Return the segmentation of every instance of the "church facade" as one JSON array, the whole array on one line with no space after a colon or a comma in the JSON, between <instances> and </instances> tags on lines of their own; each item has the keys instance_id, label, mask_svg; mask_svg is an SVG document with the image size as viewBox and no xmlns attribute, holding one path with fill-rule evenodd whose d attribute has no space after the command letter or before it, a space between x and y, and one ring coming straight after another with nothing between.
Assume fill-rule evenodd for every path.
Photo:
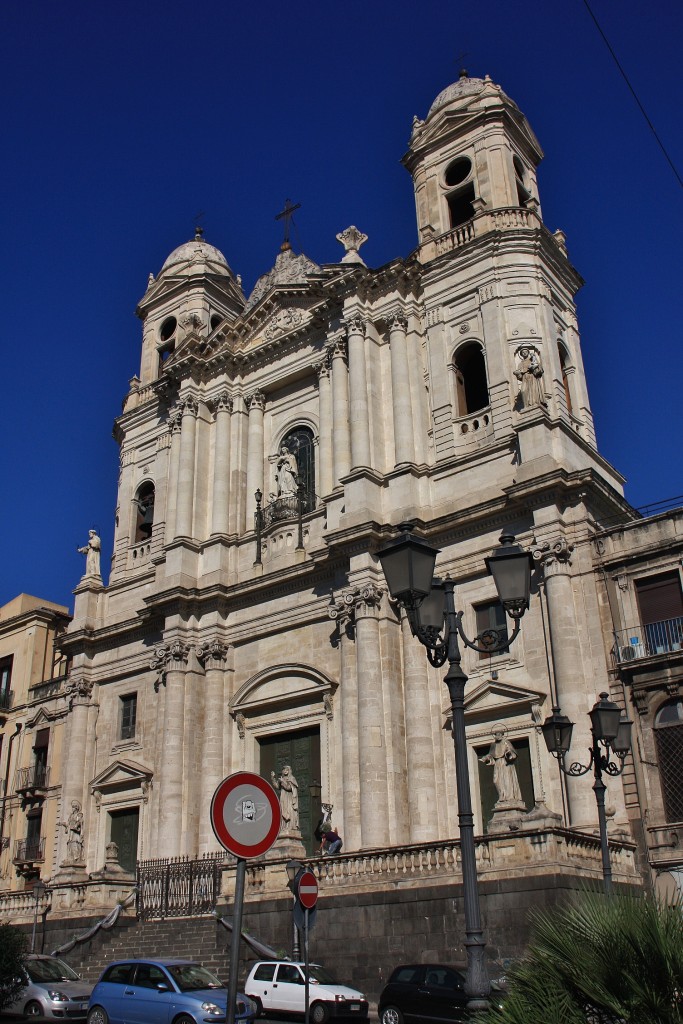
<instances>
[{"instance_id":1,"label":"church facade","mask_svg":"<svg viewBox=\"0 0 683 1024\"><path fill-rule=\"evenodd\" d=\"M505 617L484 561L507 532L535 558L531 603L515 643L492 657L465 650L467 740L476 832L481 836L536 836L548 833L596 837L595 797L586 778L564 778L544 744L539 726L557 704L575 722L573 751L590 748L588 711L603 691L633 716L633 708L613 660L606 592L596 571L595 536L638 518L623 497L623 479L597 450L574 301L582 280L570 262L563 234L544 225L535 174L543 153L525 116L497 84L464 75L436 98L424 121L415 119L404 163L414 185L418 236L415 252L372 270L359 253L366 236L352 226L338 236L345 252L339 263L318 265L286 244L248 297L224 256L200 234L171 253L140 301L141 361L114 429L121 453L114 548L106 587L92 547L62 648L70 662L60 817L77 803L82 810L82 840L75 857L66 827L55 838L55 883L74 886L101 870L115 841L120 869L130 877L137 862L157 858L199 858L220 850L209 823L210 798L223 777L242 769L279 779L287 766L298 788L291 849L313 855L320 802L309 787L318 782L348 857L448 842L459 835L448 691L389 594L376 553L406 521L439 550L436 572L453 578L467 636L505 627ZM609 780L608 808L617 880L638 884L631 824L642 815L631 757L622 778ZM595 846L557 871L600 877L599 850ZM483 867L508 877L525 873L522 848ZM498 748L509 751L514 801L494 773ZM499 804L513 802L517 814L501 818Z\"/></svg>"}]
</instances>

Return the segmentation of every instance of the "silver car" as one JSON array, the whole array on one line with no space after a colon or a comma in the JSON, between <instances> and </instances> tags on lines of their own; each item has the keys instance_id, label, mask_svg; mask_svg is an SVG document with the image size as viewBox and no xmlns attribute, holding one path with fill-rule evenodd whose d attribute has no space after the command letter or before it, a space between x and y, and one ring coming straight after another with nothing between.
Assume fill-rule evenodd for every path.
<instances>
[{"instance_id":1,"label":"silver car","mask_svg":"<svg viewBox=\"0 0 683 1024\"><path fill-rule=\"evenodd\" d=\"M57 957L30 953L25 960L26 986L21 992L19 998L4 1011L8 1014L76 1021L86 1019L90 994L93 986L82 981L69 965Z\"/></svg>"}]
</instances>

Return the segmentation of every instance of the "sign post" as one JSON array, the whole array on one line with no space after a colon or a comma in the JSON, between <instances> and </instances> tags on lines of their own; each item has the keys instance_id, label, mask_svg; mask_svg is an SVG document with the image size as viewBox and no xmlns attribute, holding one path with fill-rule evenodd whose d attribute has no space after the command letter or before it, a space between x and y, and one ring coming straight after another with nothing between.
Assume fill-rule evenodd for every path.
<instances>
[{"instance_id":1,"label":"sign post","mask_svg":"<svg viewBox=\"0 0 683 1024\"><path fill-rule=\"evenodd\" d=\"M318 886L316 878L312 871L306 870L299 875L297 890L298 899L304 910L304 956L305 978L305 1024L309 1024L310 991L309 976L309 945L310 913L312 909L315 915L315 909L318 897Z\"/></svg>"},{"instance_id":2,"label":"sign post","mask_svg":"<svg viewBox=\"0 0 683 1024\"><path fill-rule=\"evenodd\" d=\"M238 772L224 779L216 789L211 802L210 817L213 830L219 843L237 858L227 1009L227 1024L234 1024L235 1016L239 966L239 959L246 865L246 858L262 856L274 843L280 829L280 806L277 794L270 783L254 773Z\"/></svg>"}]
</instances>

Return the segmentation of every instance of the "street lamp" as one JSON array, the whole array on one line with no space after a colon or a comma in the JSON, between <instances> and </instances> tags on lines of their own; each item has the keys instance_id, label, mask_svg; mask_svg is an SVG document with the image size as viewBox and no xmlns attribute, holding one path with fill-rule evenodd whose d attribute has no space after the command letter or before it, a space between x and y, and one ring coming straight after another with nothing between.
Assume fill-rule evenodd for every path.
<instances>
[{"instance_id":1,"label":"street lamp","mask_svg":"<svg viewBox=\"0 0 683 1024\"><path fill-rule=\"evenodd\" d=\"M470 641L462 629L462 613L455 610L454 583L451 579L435 580L433 574L438 551L425 541L411 535L412 524L401 524L401 536L377 552L391 596L405 608L413 635L426 647L428 660L436 668L448 663L448 670L444 678L451 702L464 899L467 964L465 991L469 998L468 1006L473 1009L486 1008L490 987L484 956L485 946L481 918L465 725L464 694L467 677L462 668L458 635L466 646L481 653L491 654L507 649L519 633L521 618L529 605L532 556L514 543L514 537L506 533L500 537L500 546L486 561L487 568L493 577L501 603L515 625L510 638L504 630L487 629Z\"/></svg>"},{"instance_id":2,"label":"street lamp","mask_svg":"<svg viewBox=\"0 0 683 1024\"><path fill-rule=\"evenodd\" d=\"M561 770L567 775L574 777L582 776L593 768L594 780L593 788L598 810L603 876L605 893L611 893L612 876L607 831L605 808L605 797L606 787L602 777L603 771L615 778L623 772L625 759L631 747L631 732L632 722L623 717L619 706L609 700L607 693L600 693L600 699L590 711L592 744L589 750L590 758L588 765L573 761L569 767L565 767L565 757L571 744L573 724L556 706L541 728L548 750L557 760ZM620 761L619 765L610 758L612 751Z\"/></svg>"},{"instance_id":3,"label":"street lamp","mask_svg":"<svg viewBox=\"0 0 683 1024\"><path fill-rule=\"evenodd\" d=\"M33 925L31 943L31 953L35 953L35 944L38 910L38 906L48 887L39 879L34 884L33 889L34 901L34 910Z\"/></svg>"},{"instance_id":4,"label":"street lamp","mask_svg":"<svg viewBox=\"0 0 683 1024\"><path fill-rule=\"evenodd\" d=\"M286 871L288 879L288 886L294 898L292 922L293 926L292 953L292 958L295 962L300 960L300 951L299 934L294 915L297 897L296 884L299 874L304 870L304 866L299 860L290 860L286 865Z\"/></svg>"}]
</instances>

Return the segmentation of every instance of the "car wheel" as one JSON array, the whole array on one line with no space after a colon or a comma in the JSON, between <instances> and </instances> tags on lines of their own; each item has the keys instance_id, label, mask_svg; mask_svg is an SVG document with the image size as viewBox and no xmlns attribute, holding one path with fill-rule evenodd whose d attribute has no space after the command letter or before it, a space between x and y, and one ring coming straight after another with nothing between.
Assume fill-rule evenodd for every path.
<instances>
[{"instance_id":1,"label":"car wheel","mask_svg":"<svg viewBox=\"0 0 683 1024\"><path fill-rule=\"evenodd\" d=\"M255 1005L256 1009L256 1018L263 1016L263 1005L261 999L257 996L248 996L252 1001Z\"/></svg>"},{"instance_id":2,"label":"car wheel","mask_svg":"<svg viewBox=\"0 0 683 1024\"><path fill-rule=\"evenodd\" d=\"M41 1017L44 1015L42 1006L37 1001L33 1000L26 1004L24 1011L24 1016L28 1018L35 1017Z\"/></svg>"},{"instance_id":3,"label":"car wheel","mask_svg":"<svg viewBox=\"0 0 683 1024\"><path fill-rule=\"evenodd\" d=\"M311 1005L310 1012L310 1018L313 1024L326 1024L329 1017L329 1009L323 1002L315 1002Z\"/></svg>"},{"instance_id":4,"label":"car wheel","mask_svg":"<svg viewBox=\"0 0 683 1024\"><path fill-rule=\"evenodd\" d=\"M108 1024L109 1019L105 1010L100 1006L95 1006L89 1010L87 1017L87 1024Z\"/></svg>"},{"instance_id":5,"label":"car wheel","mask_svg":"<svg viewBox=\"0 0 683 1024\"><path fill-rule=\"evenodd\" d=\"M382 1011L380 1019L382 1024L404 1024L404 1018L402 1013L396 1006L386 1006Z\"/></svg>"},{"instance_id":6,"label":"car wheel","mask_svg":"<svg viewBox=\"0 0 683 1024\"><path fill-rule=\"evenodd\" d=\"M173 1024L196 1024L193 1018L187 1014L182 1014L174 1019Z\"/></svg>"}]
</instances>

